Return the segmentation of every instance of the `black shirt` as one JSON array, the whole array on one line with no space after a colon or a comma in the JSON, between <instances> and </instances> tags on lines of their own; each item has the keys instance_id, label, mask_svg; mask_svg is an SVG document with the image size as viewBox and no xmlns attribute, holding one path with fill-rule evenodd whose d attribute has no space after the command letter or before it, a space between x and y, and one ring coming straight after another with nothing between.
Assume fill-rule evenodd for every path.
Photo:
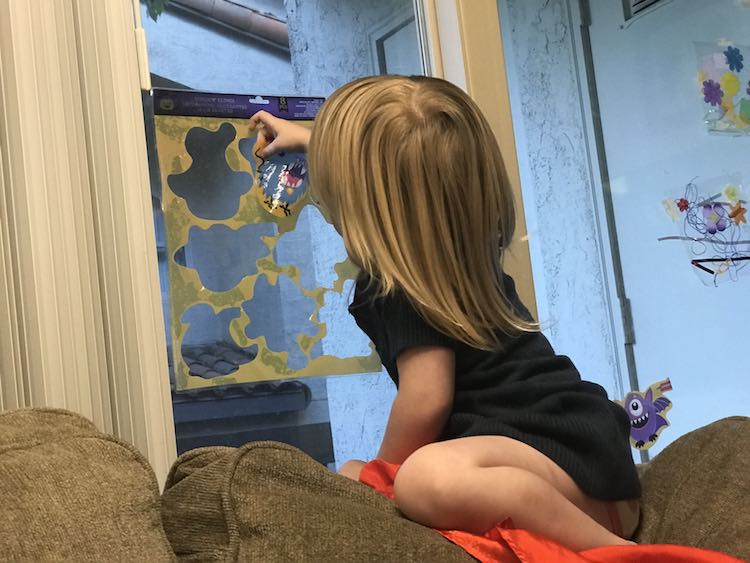
<instances>
[{"instance_id":1,"label":"black shirt","mask_svg":"<svg viewBox=\"0 0 750 563\"><path fill-rule=\"evenodd\" d=\"M528 332L515 336L502 335L500 348L494 352L476 349L439 332L424 320L404 293L398 292L385 298L376 298L377 288L365 274L358 278L354 300L349 309L358 325L373 342L389 375L398 387L397 358L405 349L422 346L439 346L451 348L455 353L455 390L452 411L440 440L479 435L501 435L521 441L540 451L566 471L586 494L598 499L610 501L639 498L640 484L631 454L629 439L629 420L624 410L607 398L606 391L599 385L584 381L568 357L556 355L545 336L539 332ZM530 315L519 299L512 279L504 274L505 295L520 316L530 319Z\"/></svg>"}]
</instances>

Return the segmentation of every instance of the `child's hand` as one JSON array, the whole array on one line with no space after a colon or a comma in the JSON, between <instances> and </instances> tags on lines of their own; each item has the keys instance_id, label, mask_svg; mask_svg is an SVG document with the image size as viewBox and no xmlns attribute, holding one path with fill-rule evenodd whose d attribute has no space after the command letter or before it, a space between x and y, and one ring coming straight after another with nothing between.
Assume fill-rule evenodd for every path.
<instances>
[{"instance_id":1,"label":"child's hand","mask_svg":"<svg viewBox=\"0 0 750 563\"><path fill-rule=\"evenodd\" d=\"M265 147L257 152L259 157L266 158L281 152L307 152L310 136L310 129L280 118L276 117L265 111L259 111L250 118L250 130L255 131L262 123L262 127L258 130L258 134Z\"/></svg>"}]
</instances>

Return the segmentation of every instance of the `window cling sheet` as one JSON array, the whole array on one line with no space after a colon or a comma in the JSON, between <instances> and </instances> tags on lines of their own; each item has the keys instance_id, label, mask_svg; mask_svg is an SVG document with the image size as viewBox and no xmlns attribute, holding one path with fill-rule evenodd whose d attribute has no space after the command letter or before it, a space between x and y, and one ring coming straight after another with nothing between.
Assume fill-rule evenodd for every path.
<instances>
[{"instance_id":1,"label":"window cling sheet","mask_svg":"<svg viewBox=\"0 0 750 563\"><path fill-rule=\"evenodd\" d=\"M171 353L176 391L231 384L380 371L380 361L372 346L345 311L357 269L347 258L342 241L310 201L307 191L307 164L303 154L283 154L264 160L256 155L260 146L256 133L248 130L248 118L259 109L309 126L323 100L318 98L267 97L200 93L188 91L156 90L154 94L156 140L161 182L161 204L165 222Z\"/></svg>"}]
</instances>

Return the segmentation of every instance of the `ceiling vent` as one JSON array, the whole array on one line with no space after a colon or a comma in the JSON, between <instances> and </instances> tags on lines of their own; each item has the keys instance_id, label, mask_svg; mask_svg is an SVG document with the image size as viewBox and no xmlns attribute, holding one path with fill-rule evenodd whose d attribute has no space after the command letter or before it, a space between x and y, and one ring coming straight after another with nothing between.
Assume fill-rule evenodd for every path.
<instances>
[{"instance_id":1,"label":"ceiling vent","mask_svg":"<svg viewBox=\"0 0 750 563\"><path fill-rule=\"evenodd\" d=\"M662 0L623 0L624 18L627 21L635 17L661 1Z\"/></svg>"}]
</instances>

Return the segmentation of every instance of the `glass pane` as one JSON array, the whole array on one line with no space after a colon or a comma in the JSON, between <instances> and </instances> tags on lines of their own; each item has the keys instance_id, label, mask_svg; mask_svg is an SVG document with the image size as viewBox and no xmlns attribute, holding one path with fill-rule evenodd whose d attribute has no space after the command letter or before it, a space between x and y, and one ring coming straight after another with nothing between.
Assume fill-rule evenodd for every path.
<instances>
[{"instance_id":1,"label":"glass pane","mask_svg":"<svg viewBox=\"0 0 750 563\"><path fill-rule=\"evenodd\" d=\"M499 0L519 159L541 320L557 350L571 356L585 377L605 386L611 397L631 406L631 441L635 453L656 454L681 435L725 416L750 414L748 368L741 358L750 310L750 229L746 221L750 184L750 6L735 0L655 0L633 14L622 0L547 3L542 0Z\"/></svg>"},{"instance_id":2,"label":"glass pane","mask_svg":"<svg viewBox=\"0 0 750 563\"><path fill-rule=\"evenodd\" d=\"M260 223L242 221L249 188L257 172L252 139L242 121L258 108L188 125L159 122L168 104L158 94L144 96L163 305L168 339L174 412L179 452L205 445L238 445L253 440L268 439L291 443L327 465L374 456L395 391L389 378L380 372L360 375L284 378L269 369L267 378L256 374L249 380L238 377L258 362L258 337L271 349L285 350L284 369L302 371L327 354L343 358L362 357L372 353L368 343L347 313L352 283L314 297L315 289L332 286L342 274L335 267L346 257L341 239L313 206L295 209L296 225L284 234L282 220ZM327 96L340 85L361 76L381 73L420 74L424 72L412 0L380 2L337 0L309 3L274 0L172 1L156 22L148 18L145 3L142 14L154 87L240 95L221 98L241 100ZM179 270L198 282L207 297L184 310L176 306L185 296L175 291L175 270ZM170 311L180 311L179 351L174 355ZM267 259L285 269L278 277L257 275ZM184 206L184 216L193 217L193 228L178 224L172 205ZM253 277L253 301L225 297L241 293ZM157 152L157 138L171 137L177 146ZM302 345L320 333L316 321L325 322L327 333L310 347ZM172 245L176 231L184 234L184 244ZM272 174L270 185L278 184L281 167ZM180 158L164 161L174 149ZM351 413L365 411L366 421ZM293 158L285 165L292 172ZM299 277L284 274L299 271Z\"/></svg>"},{"instance_id":3,"label":"glass pane","mask_svg":"<svg viewBox=\"0 0 750 563\"><path fill-rule=\"evenodd\" d=\"M646 447L665 427L660 417L663 413L672 425L652 450L657 452L680 435L724 416L749 413L750 395L746 366L731 359L739 352L750 308L747 297L750 277L750 230L742 218L750 195L750 40L750 9L733 0L683 0L677 3L658 2L623 28L620 2L592 3L591 45L601 111L601 121L623 272L624 288L631 302L635 336L634 357L641 389L669 377L672 387L663 394L670 402L666 408L655 405L649 420L630 434Z\"/></svg>"}]
</instances>

